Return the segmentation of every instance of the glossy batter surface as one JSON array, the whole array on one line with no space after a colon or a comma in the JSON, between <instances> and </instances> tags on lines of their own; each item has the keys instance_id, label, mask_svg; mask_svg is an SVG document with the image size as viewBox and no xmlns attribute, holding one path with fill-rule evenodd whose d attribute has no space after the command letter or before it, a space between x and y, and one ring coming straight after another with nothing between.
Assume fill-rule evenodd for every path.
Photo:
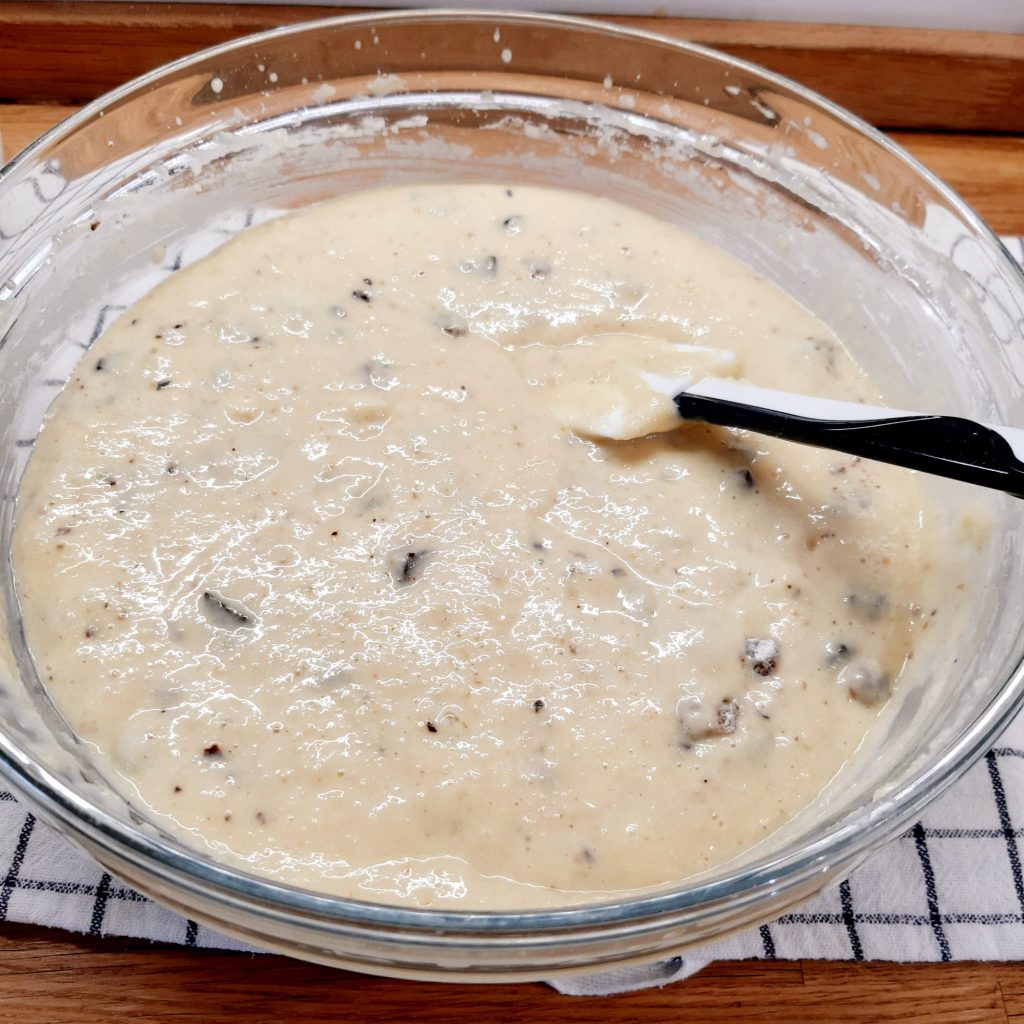
<instances>
[{"instance_id":1,"label":"glossy batter surface","mask_svg":"<svg viewBox=\"0 0 1024 1024\"><path fill-rule=\"evenodd\" d=\"M616 334L607 351L629 356L628 334L724 351L715 371L741 374L764 386L878 402L876 390L822 324L752 271L663 223L615 203L571 192L461 185L366 192L255 228L163 284L106 330L55 404L24 478L13 554L28 641L41 674L73 727L160 821L220 858L314 889L388 901L463 908L555 905L679 879L727 861L762 841L809 803L855 753L913 652L944 614L942 596L956 585L942 558L946 541L910 473L726 430L697 427L625 442L595 441L564 426L586 339Z\"/></svg>"}]
</instances>

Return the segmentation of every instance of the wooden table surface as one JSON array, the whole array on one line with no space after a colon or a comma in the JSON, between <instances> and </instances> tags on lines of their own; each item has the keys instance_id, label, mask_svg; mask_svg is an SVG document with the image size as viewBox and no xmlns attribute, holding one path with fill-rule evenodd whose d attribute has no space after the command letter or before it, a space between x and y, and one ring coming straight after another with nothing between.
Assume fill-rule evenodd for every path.
<instances>
[{"instance_id":1,"label":"wooden table surface","mask_svg":"<svg viewBox=\"0 0 1024 1024\"><path fill-rule=\"evenodd\" d=\"M1003 234L1024 234L1024 135L977 135L973 134L893 131L890 135L959 192L994 229ZM8 159L42 132L78 108L62 105L0 104L0 137L3 153Z\"/></svg>"},{"instance_id":2,"label":"wooden table surface","mask_svg":"<svg viewBox=\"0 0 1024 1024\"><path fill-rule=\"evenodd\" d=\"M303 1022L495 1020L625 1024L632 1021L925 1022L1024 1022L1024 964L858 964L821 961L721 963L668 988L597 999L565 998L542 984L463 986L405 982L350 974L279 957L206 951L115 939L96 939L22 925L0 925L0 1024L32 1018L34 1024L128 1021ZM962 194L1002 234L1024 234L1024 39L965 33L909 33L898 30L854 29L663 21L658 26L753 57L792 73L794 66L811 78L827 52L831 68L849 69L842 101L871 113L902 144ZM42 104L32 75L3 77L12 52L27 52L26 38L52 54L92 26L104 4L0 4L0 153L8 158L108 83L103 48L89 50L97 69L66 76ZM200 8L129 5L121 8L144 40L163 17L175 47L154 56L141 43L117 54L125 76L192 48L306 14L291 8L234 8L231 13ZM928 102L907 103L904 96L894 105L865 90L854 69L883 65L887 73L920 75L919 58L946 68L935 77L977 75L984 88L971 90L961 76L963 94L982 93L984 98L972 110L957 109L954 130L946 130ZM1011 96L1004 121L998 122L1001 93Z\"/></svg>"}]
</instances>

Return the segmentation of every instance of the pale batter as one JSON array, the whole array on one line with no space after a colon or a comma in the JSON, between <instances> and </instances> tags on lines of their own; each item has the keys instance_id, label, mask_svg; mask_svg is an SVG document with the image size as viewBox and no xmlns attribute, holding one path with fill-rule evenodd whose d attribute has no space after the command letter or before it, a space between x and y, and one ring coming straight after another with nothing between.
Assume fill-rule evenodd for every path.
<instances>
[{"instance_id":1,"label":"pale batter","mask_svg":"<svg viewBox=\"0 0 1024 1024\"><path fill-rule=\"evenodd\" d=\"M629 442L598 441L566 428L584 351L598 337L628 356L630 335L722 351L702 366L792 391L878 403L878 392L821 323L755 273L664 223L615 203L571 192L461 185L379 190L303 211L250 231L162 285L105 331L55 404L24 476L13 556L28 641L43 679L74 729L159 821L220 858L313 890L453 908L551 906L685 878L747 852L807 806L856 751L913 654L949 614L945 598L962 582L947 566L945 533L910 472L719 428L694 427Z\"/></svg>"}]
</instances>

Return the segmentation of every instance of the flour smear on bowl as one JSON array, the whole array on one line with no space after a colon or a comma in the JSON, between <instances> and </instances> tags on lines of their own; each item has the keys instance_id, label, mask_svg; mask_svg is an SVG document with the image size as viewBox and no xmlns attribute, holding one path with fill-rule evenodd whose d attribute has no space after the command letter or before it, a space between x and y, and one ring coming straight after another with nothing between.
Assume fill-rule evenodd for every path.
<instances>
[{"instance_id":1,"label":"flour smear on bowl","mask_svg":"<svg viewBox=\"0 0 1024 1024\"><path fill-rule=\"evenodd\" d=\"M730 257L651 217L611 201L568 191L486 185L430 185L361 193L295 213L244 233L127 309L91 348L51 410L22 483L13 557L29 647L54 701L112 779L158 824L225 862L325 893L456 909L558 906L681 880L722 865L769 840L857 757L891 694L934 634L951 628L960 577L946 523L912 473L726 429L697 426L625 442L601 441L566 427L565 396L580 393L584 349L605 338L622 364L651 345L721 350L724 372L786 390L880 404L882 396L835 337L795 301Z\"/></svg>"}]
</instances>

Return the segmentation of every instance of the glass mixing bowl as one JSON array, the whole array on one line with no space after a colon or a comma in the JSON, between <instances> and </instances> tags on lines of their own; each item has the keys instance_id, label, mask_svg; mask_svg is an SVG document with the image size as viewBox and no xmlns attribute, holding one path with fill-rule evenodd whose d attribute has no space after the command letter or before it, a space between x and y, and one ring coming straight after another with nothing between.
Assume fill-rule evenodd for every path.
<instances>
[{"instance_id":1,"label":"glass mixing bowl","mask_svg":"<svg viewBox=\"0 0 1024 1024\"><path fill-rule=\"evenodd\" d=\"M347 17L287 28L233 42L167 66L88 105L12 161L0 179L0 534L8 552L17 484L46 408L90 341L122 306L258 217L384 182L467 179L573 186L644 208L737 255L795 296L851 345L868 370L886 382L891 403L1008 422L1021 421L1024 281L996 238L960 200L897 146L820 97L751 65L664 37L568 18L463 11ZM963 636L943 638L907 685L872 756L830 798L739 864L629 899L545 912L477 913L406 909L318 895L225 867L163 833L104 778L48 699L25 648L8 558L4 565L0 657L0 771L21 798L123 880L183 913L261 946L308 959L382 974L467 980L539 978L673 953L772 918L850 870L875 847L894 836L983 752L1022 702L1022 549L1017 504L991 497L992 539L973 565L977 588Z\"/></svg>"}]
</instances>

